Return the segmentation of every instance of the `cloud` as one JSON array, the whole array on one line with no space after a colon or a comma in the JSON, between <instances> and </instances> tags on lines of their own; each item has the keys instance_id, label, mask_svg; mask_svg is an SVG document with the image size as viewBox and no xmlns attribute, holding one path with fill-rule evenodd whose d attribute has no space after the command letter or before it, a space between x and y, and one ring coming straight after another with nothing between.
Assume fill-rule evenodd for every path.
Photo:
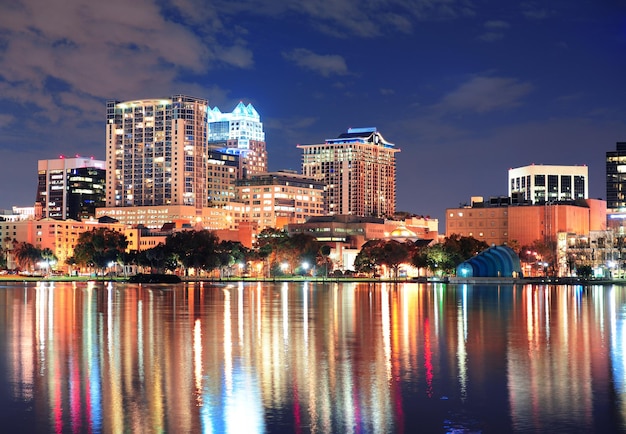
<instances>
[{"instance_id":1,"label":"cloud","mask_svg":"<svg viewBox=\"0 0 626 434\"><path fill-rule=\"evenodd\" d=\"M219 64L248 69L252 64L252 54L240 39L225 40L214 31L210 34L197 31L186 22L175 22L164 17L158 3L150 0L91 2L80 0L66 0L62 2L40 2L36 0L19 0L8 6L0 6L0 13L3 17L0 33L0 83L13 90L8 94L3 94L4 99L33 104L49 118L54 119L55 115L50 113L64 106L64 98L58 98L60 92L73 93L85 98L105 98L117 95L134 95L141 91L160 89L159 95L175 89L182 73L188 72L200 74ZM188 17L183 8L178 15ZM49 85L52 79L58 88Z\"/></svg>"},{"instance_id":2,"label":"cloud","mask_svg":"<svg viewBox=\"0 0 626 434\"><path fill-rule=\"evenodd\" d=\"M499 20L492 20L484 23L485 30L487 31L477 38L486 42L493 42L502 39L504 35L503 31L509 29L511 25L507 22Z\"/></svg>"},{"instance_id":3,"label":"cloud","mask_svg":"<svg viewBox=\"0 0 626 434\"><path fill-rule=\"evenodd\" d=\"M551 15L550 11L540 6L534 2L523 2L521 4L522 14L527 18L531 20L543 20L547 18Z\"/></svg>"},{"instance_id":4,"label":"cloud","mask_svg":"<svg viewBox=\"0 0 626 434\"><path fill-rule=\"evenodd\" d=\"M529 93L533 87L530 83L525 82L521 82L514 78L475 76L468 81L462 84L456 89L445 95L437 106L440 110L447 111L469 111L482 113L519 106L521 99Z\"/></svg>"},{"instance_id":5,"label":"cloud","mask_svg":"<svg viewBox=\"0 0 626 434\"><path fill-rule=\"evenodd\" d=\"M325 77L328 77L332 75L348 75L348 70L344 57L337 55L323 55L317 54L309 50L302 48L297 48L291 51L283 53L283 57L301 67L318 73Z\"/></svg>"},{"instance_id":6,"label":"cloud","mask_svg":"<svg viewBox=\"0 0 626 434\"><path fill-rule=\"evenodd\" d=\"M15 116L8 114L0 114L0 129L10 125L11 124L15 121Z\"/></svg>"}]
</instances>

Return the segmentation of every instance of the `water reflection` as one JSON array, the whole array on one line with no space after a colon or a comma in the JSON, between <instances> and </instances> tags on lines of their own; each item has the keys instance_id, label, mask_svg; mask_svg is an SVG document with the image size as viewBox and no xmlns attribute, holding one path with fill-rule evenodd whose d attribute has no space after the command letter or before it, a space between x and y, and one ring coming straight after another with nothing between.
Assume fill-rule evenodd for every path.
<instances>
[{"instance_id":1,"label":"water reflection","mask_svg":"<svg viewBox=\"0 0 626 434\"><path fill-rule=\"evenodd\" d=\"M620 287L484 286L301 283L190 284L173 287L102 283L41 283L36 285L10 284L0 287L0 322L1 376L0 422L12 429L35 432L354 432L473 431L496 432L525 431L612 431L624 429L626 414L625 344L626 290Z\"/></svg>"}]
</instances>

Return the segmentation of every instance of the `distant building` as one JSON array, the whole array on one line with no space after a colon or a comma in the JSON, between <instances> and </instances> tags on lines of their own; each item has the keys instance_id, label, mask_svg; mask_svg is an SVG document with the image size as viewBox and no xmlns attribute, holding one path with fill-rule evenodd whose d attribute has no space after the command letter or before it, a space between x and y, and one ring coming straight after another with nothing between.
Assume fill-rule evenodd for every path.
<instances>
[{"instance_id":1,"label":"distant building","mask_svg":"<svg viewBox=\"0 0 626 434\"><path fill-rule=\"evenodd\" d=\"M616 151L610 151L606 152L606 192L607 208L609 213L626 213L626 142L616 142Z\"/></svg>"},{"instance_id":2,"label":"distant building","mask_svg":"<svg viewBox=\"0 0 626 434\"><path fill-rule=\"evenodd\" d=\"M40 249L49 248L58 259L54 269L66 269L65 260L73 255L75 247L81 234L86 231L98 228L108 228L125 234L129 243L127 251L137 249L137 238L136 231L116 222L108 223L100 223L94 219L81 221L69 220L59 220L48 218L40 220L28 220L12 222L0 222L0 238L5 249L9 250L8 269L14 269L16 265L11 253L13 242L24 242L29 243Z\"/></svg>"},{"instance_id":3,"label":"distant building","mask_svg":"<svg viewBox=\"0 0 626 434\"><path fill-rule=\"evenodd\" d=\"M588 198L588 166L537 165L531 165L508 170L509 184L508 196L512 198L514 202L526 202L535 204Z\"/></svg>"},{"instance_id":4,"label":"distant building","mask_svg":"<svg viewBox=\"0 0 626 434\"><path fill-rule=\"evenodd\" d=\"M36 197L35 218L49 218L59 220L73 219L79 221L90 217L94 217L96 208L104 205L106 196L105 185L106 175L105 162L91 158L75 157L77 158L62 158L38 161L38 184Z\"/></svg>"},{"instance_id":5,"label":"distant building","mask_svg":"<svg viewBox=\"0 0 626 434\"><path fill-rule=\"evenodd\" d=\"M222 113L217 107L208 110L208 143L213 148L220 148L223 152L240 155L242 163L242 169L238 176L244 178L268 171L268 158L263 127L259 114L251 104L244 105L241 101L231 113Z\"/></svg>"},{"instance_id":6,"label":"distant building","mask_svg":"<svg viewBox=\"0 0 626 434\"><path fill-rule=\"evenodd\" d=\"M311 235L319 242L331 247L331 258L335 269L346 270L353 270L354 259L363 245L369 240L396 240L400 242L412 241L413 242L434 241L438 240L438 220L421 217L409 217L403 220L387 220L382 218L347 215L329 215L308 218L306 222L287 225L287 230L290 236L301 233Z\"/></svg>"},{"instance_id":7,"label":"distant building","mask_svg":"<svg viewBox=\"0 0 626 434\"><path fill-rule=\"evenodd\" d=\"M240 155L227 153L220 150L213 149L209 149L207 156L208 157L207 172L208 206L213 207L218 206L222 206L236 200L237 194L235 186L235 182L240 176L242 169Z\"/></svg>"},{"instance_id":8,"label":"distant building","mask_svg":"<svg viewBox=\"0 0 626 434\"><path fill-rule=\"evenodd\" d=\"M239 201L243 203L249 212L249 221L258 222L261 229L268 227L281 228L290 223L303 223L308 217L324 215L324 192L325 184L319 180L289 171L278 171L250 176L245 179L237 180L236 185Z\"/></svg>"},{"instance_id":9,"label":"distant building","mask_svg":"<svg viewBox=\"0 0 626 434\"><path fill-rule=\"evenodd\" d=\"M33 219L35 218L35 206L25 207L13 206L11 210L0 210L0 221L17 221Z\"/></svg>"},{"instance_id":10,"label":"distant building","mask_svg":"<svg viewBox=\"0 0 626 434\"><path fill-rule=\"evenodd\" d=\"M588 199L581 201L565 201L532 205L512 205L510 201L503 198L493 201L482 202L474 198L472 206L446 209L446 236L457 234L463 236L470 236L491 245L499 245L516 241L520 246L532 244L534 241L555 240L560 232L582 235L589 235L589 231L600 230L606 230L606 202L598 199Z\"/></svg>"},{"instance_id":11,"label":"distant building","mask_svg":"<svg viewBox=\"0 0 626 434\"><path fill-rule=\"evenodd\" d=\"M297 145L303 150L302 171L304 175L322 180L327 185L326 200L326 213L330 215L347 215L381 217L391 216L395 213L396 191L396 170L395 153L399 151L394 144L386 141L376 128L350 128L347 132L334 139L328 139L322 144Z\"/></svg>"}]
</instances>

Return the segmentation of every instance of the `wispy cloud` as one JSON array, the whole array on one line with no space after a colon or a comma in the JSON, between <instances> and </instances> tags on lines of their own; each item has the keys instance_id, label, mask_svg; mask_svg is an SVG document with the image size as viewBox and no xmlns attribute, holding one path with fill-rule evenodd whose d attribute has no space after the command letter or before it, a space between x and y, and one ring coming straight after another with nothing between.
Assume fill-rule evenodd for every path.
<instances>
[{"instance_id":1,"label":"wispy cloud","mask_svg":"<svg viewBox=\"0 0 626 434\"><path fill-rule=\"evenodd\" d=\"M318 73L325 77L328 77L332 75L346 75L349 73L347 65L344 58L339 55L325 55L317 54L309 50L302 48L297 48L291 51L283 53L283 57L301 67Z\"/></svg>"},{"instance_id":2,"label":"wispy cloud","mask_svg":"<svg viewBox=\"0 0 626 434\"><path fill-rule=\"evenodd\" d=\"M528 94L533 88L532 84L525 82L521 82L515 78L497 77L475 76L452 91L443 97L441 101L437 106L440 110L447 111L471 111L481 113L502 109L508 109L520 105L522 98Z\"/></svg>"},{"instance_id":3,"label":"wispy cloud","mask_svg":"<svg viewBox=\"0 0 626 434\"><path fill-rule=\"evenodd\" d=\"M543 2L539 3L531 1L527 1L520 4L522 10L522 14L527 18L531 20L543 20L547 18L551 15L550 11L543 6L544 4Z\"/></svg>"},{"instance_id":4,"label":"wispy cloud","mask_svg":"<svg viewBox=\"0 0 626 434\"><path fill-rule=\"evenodd\" d=\"M502 39L504 36L504 31L510 28L510 24L508 22L499 20L492 20L484 23L485 32L477 38L486 42L493 42Z\"/></svg>"}]
</instances>

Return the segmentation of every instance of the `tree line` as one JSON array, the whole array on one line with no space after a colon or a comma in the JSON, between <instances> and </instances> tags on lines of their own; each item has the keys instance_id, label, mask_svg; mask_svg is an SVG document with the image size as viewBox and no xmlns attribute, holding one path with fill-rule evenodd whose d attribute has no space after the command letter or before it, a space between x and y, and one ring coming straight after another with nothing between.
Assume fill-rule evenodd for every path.
<instances>
[{"instance_id":1,"label":"tree line","mask_svg":"<svg viewBox=\"0 0 626 434\"><path fill-rule=\"evenodd\" d=\"M252 262L263 268L262 274L266 277L300 274L327 275L332 266L329 247L317 241L312 235L299 233L289 236L286 231L267 227L258 234L254 249L249 249L238 242L219 240L215 233L207 230L187 230L172 233L166 237L165 242L147 250L126 252L128 243L123 233L101 227L81 234L73 256L66 261L73 266L88 267L103 270L112 264L133 265L149 269L151 273L175 272L186 275L192 270L195 274L210 273L218 270L221 276L228 276L234 273L261 272L245 268ZM410 241L402 242L391 240L370 240L363 245L355 260L354 267L356 273L375 275L382 273L382 267L387 267L389 277L398 277L398 270L401 264L410 264L418 268L426 268L433 274L452 274L457 265L487 248L488 244L470 237L452 235L440 243L424 246ZM354 264L346 264L349 269Z\"/></svg>"}]
</instances>

